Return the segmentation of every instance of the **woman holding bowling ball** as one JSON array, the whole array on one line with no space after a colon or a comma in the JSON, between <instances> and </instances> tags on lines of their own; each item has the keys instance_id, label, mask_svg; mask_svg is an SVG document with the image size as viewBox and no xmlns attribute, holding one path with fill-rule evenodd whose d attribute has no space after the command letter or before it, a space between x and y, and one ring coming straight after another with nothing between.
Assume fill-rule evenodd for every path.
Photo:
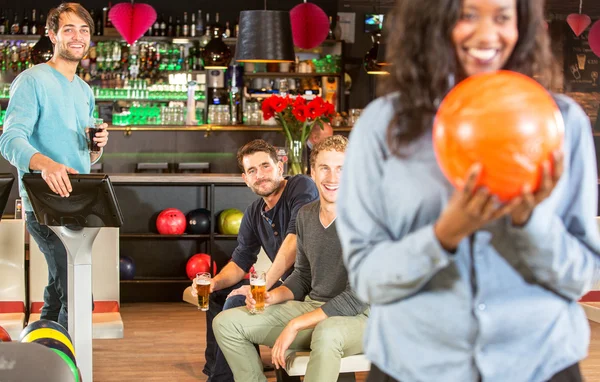
<instances>
[{"instance_id":1,"label":"woman holding bowling ball","mask_svg":"<svg viewBox=\"0 0 600 382\"><path fill-rule=\"evenodd\" d=\"M338 230L351 285L361 299L372 305L365 341L365 354L373 362L368 381L485 381L582 381L578 362L586 357L589 340L589 324L577 301L592 288L600 261L600 237L595 219L597 208L597 175L590 121L579 105L563 94L551 94L556 106L556 127L562 134L560 144L537 165L538 181L534 188L525 183L517 195L503 200L480 180L496 170L475 159L460 179L447 179L440 166L434 147L436 117L447 95L463 83L502 70L520 74L547 86L552 78L550 43L543 17L544 0L398 0L387 24L387 59L391 73L381 81L381 96L366 107L351 134L338 199ZM500 99L481 99L484 92L471 96L484 105L477 109L458 108L455 114L467 118L478 114L479 124L459 131L466 135L483 132L493 136L491 128L504 120L488 112ZM520 120L513 115L524 100L516 93L505 111L507 121ZM534 104L528 113L537 113Z\"/></svg>"}]
</instances>

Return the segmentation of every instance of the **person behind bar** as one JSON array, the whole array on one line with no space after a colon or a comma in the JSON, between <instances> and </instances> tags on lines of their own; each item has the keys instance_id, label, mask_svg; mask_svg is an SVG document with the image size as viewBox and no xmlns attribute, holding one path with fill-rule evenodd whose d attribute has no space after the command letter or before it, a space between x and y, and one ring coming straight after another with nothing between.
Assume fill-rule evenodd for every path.
<instances>
[{"instance_id":1,"label":"person behind bar","mask_svg":"<svg viewBox=\"0 0 600 382\"><path fill-rule=\"evenodd\" d=\"M372 306L365 337L365 353L373 364L367 381L456 381L467 382L524 381L581 382L579 361L586 358L590 333L588 321L578 301L594 284L600 262L600 236L595 218L598 200L596 162L589 118L574 100L562 94L552 94L565 122L564 144L543 163L538 190L522 189L522 194L503 205L483 187L475 187L482 165L474 163L457 189L450 185L438 166L433 148L432 125L440 100L459 82L474 75L506 69L532 77L547 85L552 79L552 61L548 33L544 23L544 0L397 0L387 37L387 58L391 65L382 96L369 104L354 127L349 142L338 202L338 230L351 285L359 297Z\"/></svg>"},{"instance_id":2,"label":"person behind bar","mask_svg":"<svg viewBox=\"0 0 600 382\"><path fill-rule=\"evenodd\" d=\"M237 240L238 244L232 255L232 259L211 281L209 309L207 313L207 347L205 352L206 364L203 372L208 375L211 382L233 381L232 372L217 344L213 330L213 320L221 311L245 305L245 297L249 288L244 277L256 261L261 246L273 264L266 273L266 286L267 290L280 284L280 279L285 280L292 271L296 256L296 218L300 208L318 198L318 192L313 180L305 175L299 175L288 177L283 177L283 163L278 160L276 149L264 140L258 139L250 142L240 148L237 154L238 165L242 172L242 176L247 185L259 198L246 209L240 227ZM195 289L192 285L191 291L195 295Z\"/></svg>"},{"instance_id":3,"label":"person behind bar","mask_svg":"<svg viewBox=\"0 0 600 382\"><path fill-rule=\"evenodd\" d=\"M94 140L102 150L98 152L92 152L88 149L87 132L95 107L95 100L89 85L76 75L77 65L88 52L94 28L94 22L87 10L77 3L64 3L48 12L47 23L48 35L54 46L53 56L47 63L39 64L19 74L10 86L10 99L6 112L3 133L0 137L0 151L4 158L17 168L19 177L19 190L25 212L27 229L44 255L48 266L48 284L44 291L44 302L40 318L56 321L68 329L67 253L64 246L56 234L46 226L38 223L21 180L24 173L39 172L52 191L63 197L69 197L72 189L68 174L89 173L91 165L98 161L108 140L107 124L103 124L101 131L96 133Z\"/></svg>"},{"instance_id":4,"label":"person behind bar","mask_svg":"<svg viewBox=\"0 0 600 382\"><path fill-rule=\"evenodd\" d=\"M214 329L217 340L233 372L236 381L266 381L260 359L253 349L253 344L272 346L272 362L278 368L286 366L285 352L289 349L310 349L310 357L304 378L305 382L337 382L342 357L362 353L363 332L368 318L368 306L359 300L349 286L347 272L344 266L341 247L336 230L336 201L347 142L347 138L335 134L314 145L310 160L313 178L319 191L320 199L300 208L297 221L297 256L293 273L283 284L265 295L265 311L261 314L251 314L257 304L251 292L246 295L246 308L231 309L218 315L214 322Z\"/></svg>"}]
</instances>

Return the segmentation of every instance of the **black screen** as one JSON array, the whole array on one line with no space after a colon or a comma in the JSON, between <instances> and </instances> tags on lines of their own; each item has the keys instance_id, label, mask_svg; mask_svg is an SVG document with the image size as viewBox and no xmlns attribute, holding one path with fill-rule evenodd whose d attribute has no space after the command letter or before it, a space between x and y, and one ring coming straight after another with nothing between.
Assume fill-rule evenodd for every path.
<instances>
[{"instance_id":1,"label":"black screen","mask_svg":"<svg viewBox=\"0 0 600 382\"><path fill-rule=\"evenodd\" d=\"M24 174L23 182L26 189L38 222L50 226L99 227L120 227L123 223L123 217L111 183L107 175L103 174L69 175L70 182L73 190L68 198L64 198L53 192L39 174Z\"/></svg>"}]
</instances>

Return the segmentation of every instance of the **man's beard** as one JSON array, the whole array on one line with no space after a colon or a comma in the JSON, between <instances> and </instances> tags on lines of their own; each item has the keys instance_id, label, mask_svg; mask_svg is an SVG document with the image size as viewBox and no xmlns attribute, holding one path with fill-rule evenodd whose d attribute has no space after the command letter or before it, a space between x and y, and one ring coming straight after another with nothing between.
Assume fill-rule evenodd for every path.
<instances>
[{"instance_id":1,"label":"man's beard","mask_svg":"<svg viewBox=\"0 0 600 382\"><path fill-rule=\"evenodd\" d=\"M59 51L59 55L62 59L73 62L79 62L88 54L89 50L89 45L81 57L82 58L79 58L71 54L68 50L68 48L60 49Z\"/></svg>"},{"instance_id":2,"label":"man's beard","mask_svg":"<svg viewBox=\"0 0 600 382\"><path fill-rule=\"evenodd\" d=\"M267 191L260 191L260 185L252 187L255 194L262 197L267 197L271 195L277 191L280 188L281 182L277 182L273 180L265 180L261 182L264 183L270 183L274 186L273 187Z\"/></svg>"}]
</instances>

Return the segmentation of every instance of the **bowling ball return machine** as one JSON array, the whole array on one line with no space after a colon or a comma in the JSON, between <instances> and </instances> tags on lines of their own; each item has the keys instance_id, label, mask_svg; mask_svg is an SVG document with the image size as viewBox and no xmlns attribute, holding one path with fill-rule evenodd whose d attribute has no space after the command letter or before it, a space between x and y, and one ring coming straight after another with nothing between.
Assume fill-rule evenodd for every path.
<instances>
[{"instance_id":1,"label":"bowling ball return machine","mask_svg":"<svg viewBox=\"0 0 600 382\"><path fill-rule=\"evenodd\" d=\"M39 174L24 174L22 180L32 205L36 218L40 224L46 225L55 232L65 246L68 256L68 331L73 340L82 380L88 382L93 381L92 364L92 245L102 227L122 227L123 217L113 187L107 174L68 175L73 189L69 197L64 198L53 192Z\"/></svg>"}]
</instances>

